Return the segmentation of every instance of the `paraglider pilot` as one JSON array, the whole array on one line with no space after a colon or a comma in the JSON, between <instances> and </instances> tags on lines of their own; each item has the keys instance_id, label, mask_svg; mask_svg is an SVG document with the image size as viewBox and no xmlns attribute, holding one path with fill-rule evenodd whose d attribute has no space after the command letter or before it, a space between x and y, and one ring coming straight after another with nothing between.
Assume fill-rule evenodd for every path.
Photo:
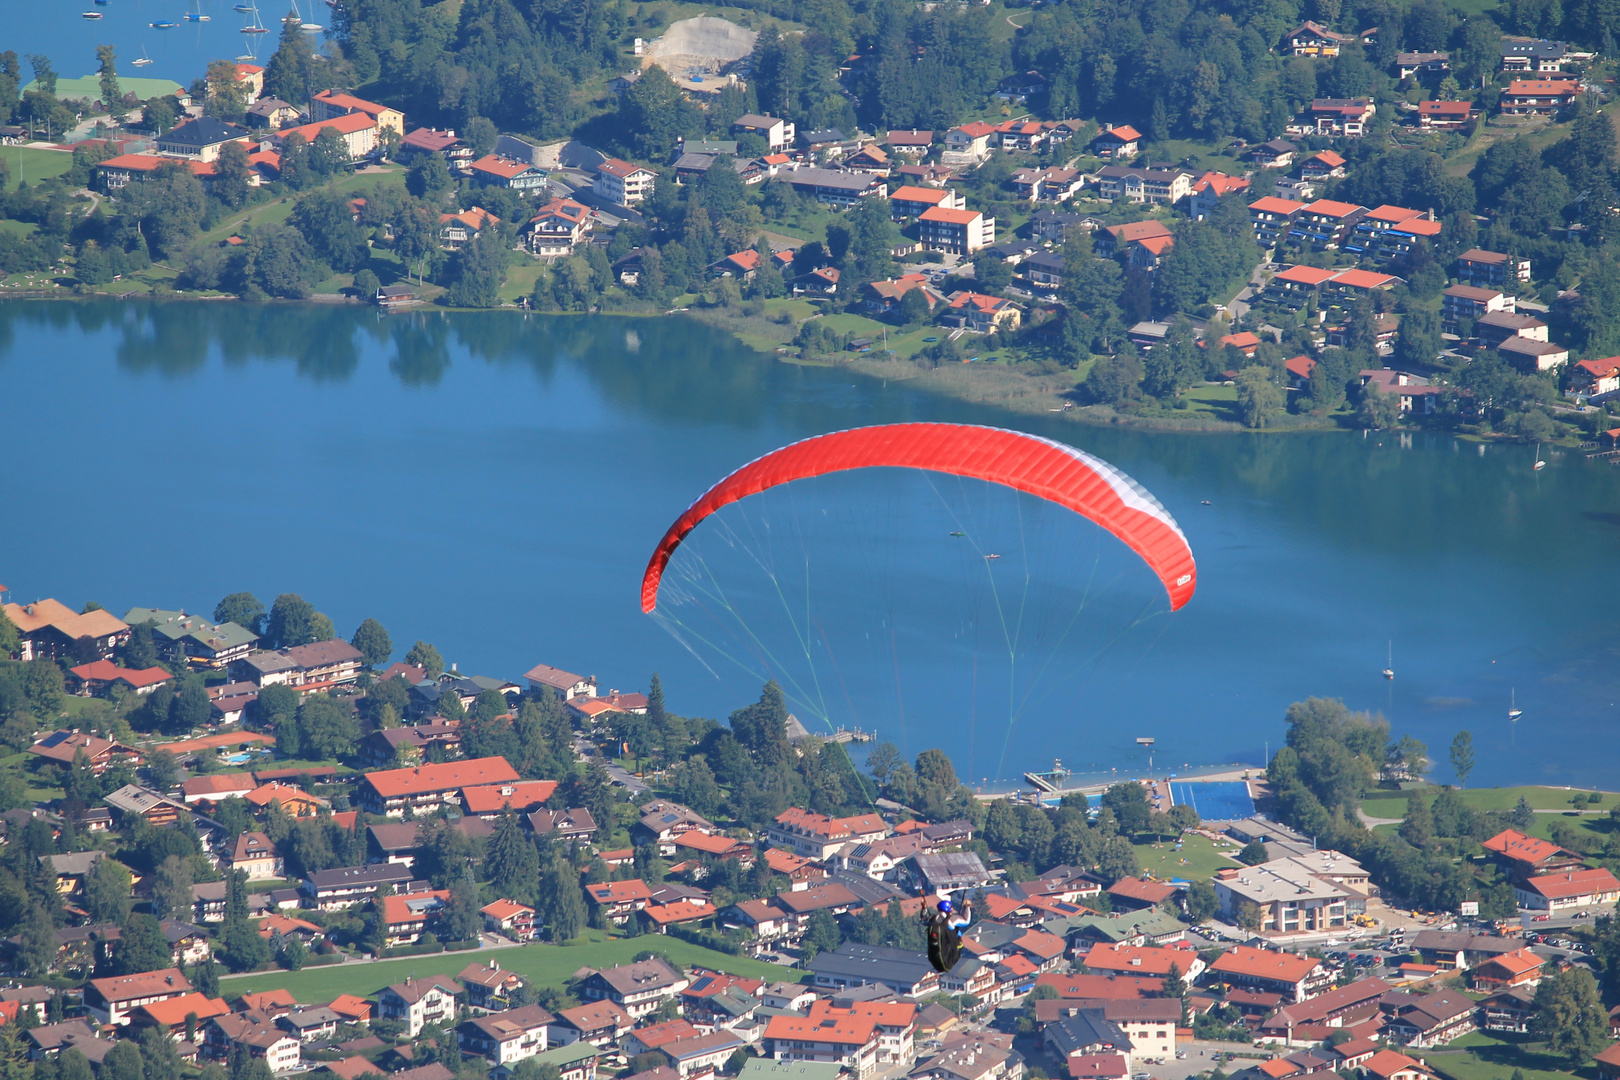
<instances>
[{"instance_id":1,"label":"paraglider pilot","mask_svg":"<svg viewBox=\"0 0 1620 1080\"><path fill-rule=\"evenodd\" d=\"M972 905L965 900L959 912L946 894L935 905L925 904L920 913L926 929L928 957L933 967L941 973L954 969L961 951L960 932L971 924Z\"/></svg>"}]
</instances>

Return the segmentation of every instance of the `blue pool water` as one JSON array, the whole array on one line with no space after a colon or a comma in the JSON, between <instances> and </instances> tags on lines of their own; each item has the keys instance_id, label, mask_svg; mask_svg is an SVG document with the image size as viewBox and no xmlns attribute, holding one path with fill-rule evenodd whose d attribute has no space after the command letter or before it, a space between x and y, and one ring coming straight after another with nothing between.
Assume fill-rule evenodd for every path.
<instances>
[{"instance_id":1,"label":"blue pool water","mask_svg":"<svg viewBox=\"0 0 1620 1080\"><path fill-rule=\"evenodd\" d=\"M1174 804L1191 806L1204 821L1227 821L1243 819L1254 815L1256 811L1247 783L1241 780L1195 783L1175 782L1170 785Z\"/></svg>"}]
</instances>

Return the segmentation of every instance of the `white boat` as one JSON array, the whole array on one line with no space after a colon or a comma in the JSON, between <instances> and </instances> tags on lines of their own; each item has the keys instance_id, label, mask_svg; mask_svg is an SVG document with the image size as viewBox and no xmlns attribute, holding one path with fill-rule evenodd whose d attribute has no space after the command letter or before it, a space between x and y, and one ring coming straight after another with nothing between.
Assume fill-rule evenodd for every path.
<instances>
[{"instance_id":1,"label":"white boat","mask_svg":"<svg viewBox=\"0 0 1620 1080\"><path fill-rule=\"evenodd\" d=\"M141 58L134 59L132 62L133 65L139 67L150 65L153 61L146 55L146 51L143 45L143 54Z\"/></svg>"},{"instance_id":2,"label":"white boat","mask_svg":"<svg viewBox=\"0 0 1620 1080\"><path fill-rule=\"evenodd\" d=\"M1535 458L1533 465L1533 471L1539 471L1546 466L1546 462L1540 458L1540 444L1538 440Z\"/></svg>"},{"instance_id":3,"label":"white boat","mask_svg":"<svg viewBox=\"0 0 1620 1080\"><path fill-rule=\"evenodd\" d=\"M99 20L104 17L104 13L95 11L86 11L81 14L83 18L91 20Z\"/></svg>"},{"instance_id":4,"label":"white boat","mask_svg":"<svg viewBox=\"0 0 1620 1080\"><path fill-rule=\"evenodd\" d=\"M1510 721L1515 721L1522 716L1522 711L1516 707L1516 689L1510 689L1510 709L1508 713L1508 717Z\"/></svg>"},{"instance_id":5,"label":"white boat","mask_svg":"<svg viewBox=\"0 0 1620 1080\"><path fill-rule=\"evenodd\" d=\"M295 0L293 0L290 13L293 17L298 19L302 30L306 32L321 32L324 28L322 25L304 20L302 15Z\"/></svg>"},{"instance_id":6,"label":"white boat","mask_svg":"<svg viewBox=\"0 0 1620 1080\"><path fill-rule=\"evenodd\" d=\"M989 553L984 556L985 561L996 560L1000 558L999 554L993 553Z\"/></svg>"},{"instance_id":7,"label":"white boat","mask_svg":"<svg viewBox=\"0 0 1620 1080\"><path fill-rule=\"evenodd\" d=\"M1392 640L1389 644L1387 659L1387 666L1382 672L1383 677L1387 680L1392 680L1395 676L1392 666Z\"/></svg>"}]
</instances>

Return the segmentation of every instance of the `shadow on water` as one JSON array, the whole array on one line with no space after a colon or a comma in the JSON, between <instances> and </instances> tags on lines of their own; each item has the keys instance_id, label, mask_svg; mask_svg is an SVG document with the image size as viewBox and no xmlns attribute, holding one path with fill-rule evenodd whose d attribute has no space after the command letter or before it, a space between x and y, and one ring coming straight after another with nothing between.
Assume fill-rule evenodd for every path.
<instances>
[{"instance_id":1,"label":"shadow on water","mask_svg":"<svg viewBox=\"0 0 1620 1080\"><path fill-rule=\"evenodd\" d=\"M422 310L390 315L356 305L108 301L78 302L19 301L0 307L0 350L22 323L76 330L107 348L124 371L186 379L216 358L226 366L291 363L301 379L335 384L352 379L367 362L381 362L405 387L436 388L458 361L528 369L545 388L566 368L586 380L612 410L675 426L722 424L742 432L781 428L798 436L856 426L919 419L1004 425L1071 442L1120 465L1157 494L1200 539L1239 539L1206 531L1218 520L1196 504L1210 498L1217 513L1241 500L1245 542L1254 543L1256 520L1332 545L1403 561L1488 556L1532 564L1544 562L1547 530L1556 519L1590 546L1606 547L1608 534L1578 524L1620 525L1620 512L1573 510L1615 501L1617 471L1567 459L1539 476L1519 466L1515 447L1463 448L1446 434L1330 432L1175 436L1114 427L1090 427L1041 414L1013 414L850 375L842 370L775 363L718 329L691 320Z\"/></svg>"}]
</instances>

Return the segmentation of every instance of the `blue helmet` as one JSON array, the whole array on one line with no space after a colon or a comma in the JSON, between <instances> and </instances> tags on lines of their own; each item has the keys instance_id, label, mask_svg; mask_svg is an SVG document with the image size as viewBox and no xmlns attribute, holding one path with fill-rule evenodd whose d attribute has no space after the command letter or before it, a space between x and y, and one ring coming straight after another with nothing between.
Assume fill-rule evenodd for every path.
<instances>
[{"instance_id":1,"label":"blue helmet","mask_svg":"<svg viewBox=\"0 0 1620 1080\"><path fill-rule=\"evenodd\" d=\"M937 908L942 912L948 914L952 912L953 908L950 900L947 898L940 901Z\"/></svg>"}]
</instances>

